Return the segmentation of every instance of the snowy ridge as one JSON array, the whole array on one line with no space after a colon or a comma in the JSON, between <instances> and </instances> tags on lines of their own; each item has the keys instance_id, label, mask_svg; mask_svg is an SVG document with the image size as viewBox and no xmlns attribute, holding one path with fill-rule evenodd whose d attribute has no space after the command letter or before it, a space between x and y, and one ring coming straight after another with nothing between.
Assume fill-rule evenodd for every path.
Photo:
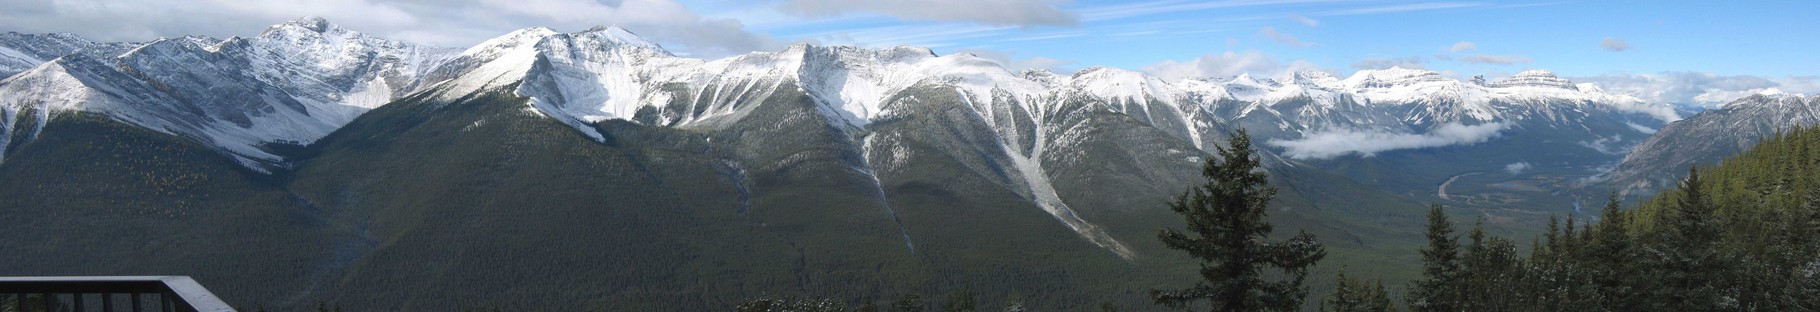
<instances>
[{"instance_id":1,"label":"snowy ridge","mask_svg":"<svg viewBox=\"0 0 1820 312\"><path fill-rule=\"evenodd\" d=\"M0 79L22 72L43 63L61 56L80 53L96 57L111 57L122 53L143 43L105 43L88 40L72 34L62 33L40 34L24 34L13 32L0 33Z\"/></svg>"},{"instance_id":2,"label":"snowy ridge","mask_svg":"<svg viewBox=\"0 0 1820 312\"><path fill-rule=\"evenodd\" d=\"M880 50L798 44L778 52L760 52L712 61L677 57L619 28L598 28L576 33L558 33L544 29L521 30L466 51L438 72L463 73L443 82L440 91L445 99L517 83L516 94L530 98L530 109L567 124L598 141L604 138L590 124L614 118L675 127L717 127L739 119L771 94L791 85L816 100L826 121L835 126L860 132L875 119L896 117L890 99L914 87L950 88L1002 137L998 140L1023 180L1014 185L1021 194L1090 241L1128 258L1134 256L1129 249L1086 221L1061 202L1040 163L1043 139L1030 137L1046 132L1017 128L1015 119L1032 120L1042 125L1050 86L1018 76L991 61L965 54L938 56L926 48L905 47ZM870 137L861 145L871 149Z\"/></svg>"},{"instance_id":3,"label":"snowy ridge","mask_svg":"<svg viewBox=\"0 0 1820 312\"><path fill-rule=\"evenodd\" d=\"M1716 109L1708 110L1662 128L1629 152L1617 168L1606 175L1590 178L1588 182L1607 182L1625 192L1639 192L1646 194L1674 186L1690 166L1714 164L1733 154L1748 150L1761 140L1796 127L1808 127L1820 125L1820 96L1786 93L1776 90L1767 90L1730 102Z\"/></svg>"},{"instance_id":4,"label":"snowy ridge","mask_svg":"<svg viewBox=\"0 0 1820 312\"><path fill-rule=\"evenodd\" d=\"M269 143L309 143L342 126L364 112L418 90L428 70L452 56L454 50L424 47L381 39L343 29L319 18L307 17L271 27L257 37L220 40L203 37L161 39L138 46L115 56L95 56L90 53L73 53L50 61L0 83L0 111L87 111L162 132L174 134L213 145L257 171L281 164L284 160L264 148Z\"/></svg>"},{"instance_id":5,"label":"snowy ridge","mask_svg":"<svg viewBox=\"0 0 1820 312\"><path fill-rule=\"evenodd\" d=\"M1592 114L1642 114L1668 122L1679 118L1669 106L1608 93L1591 84L1577 84L1537 69L1494 82L1452 80L1432 71L1398 68L1360 71L1344 79L1322 72L1294 72L1280 80L1249 76L1168 80L1133 71L1095 66L1067 76L1035 69L1015 74L996 62L967 54L938 55L923 47L871 49L798 44L779 51L758 52L714 60L679 57L625 29L607 26L567 34L543 27L518 30L461 51L390 41L347 30L320 18L308 17L270 27L256 37L219 39L197 37L163 39L115 52L86 42L53 58L0 42L0 62L44 63L0 82L0 129L6 140L38 129L15 129L25 117L42 119L57 111L85 111L212 145L259 171L283 166L285 159L265 149L267 143L311 143L373 108L421 91L445 102L506 87L530 101L524 109L566 124L596 140L605 140L593 124L616 119L654 126L712 129L736 123L776 92L799 92L811 98L828 125L869 139L862 148L874 148L866 132L875 121L911 117L913 99L934 92L956 92L961 104L992 129L1005 160L1006 186L1036 204L1089 241L1129 258L1129 249L1077 215L1057 194L1044 164L1069 163L1066 154L1095 132L1092 125L1066 122L1096 111L1121 114L1205 150L1232 127L1249 128L1259 139L1295 139L1317 131L1354 130L1412 133L1436 127L1538 121L1569 126Z\"/></svg>"}]
</instances>

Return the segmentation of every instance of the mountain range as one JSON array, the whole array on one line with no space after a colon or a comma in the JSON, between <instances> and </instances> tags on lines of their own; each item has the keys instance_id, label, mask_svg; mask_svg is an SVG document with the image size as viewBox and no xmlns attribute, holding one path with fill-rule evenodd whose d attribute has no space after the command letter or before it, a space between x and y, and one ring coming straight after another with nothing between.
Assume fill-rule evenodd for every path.
<instances>
[{"instance_id":1,"label":"mountain range","mask_svg":"<svg viewBox=\"0 0 1820 312\"><path fill-rule=\"evenodd\" d=\"M1263 148L1274 183L1285 189L1272 221L1320 235L1341 264L1378 270L1393 279L1414 273L1406 254L1419 243L1420 201L1445 202L1518 228L1545 213L1565 211L1608 181L1631 181L1663 170L1632 165L1662 158L1637 153L1684 145L1668 138L1714 110L1684 120L1676 109L1531 70L1501 80L1455 79L1420 69L1362 70L1344 79L1312 70L1276 77L1166 79L1118 68L1092 67L1067 75L1040 70L1015 71L970 54L939 55L923 47L876 49L801 44L715 60L680 57L622 28L602 27L568 34L541 27L519 30L460 51L372 37L311 17L276 25L253 37L160 39L144 43L97 43L66 34L0 36L0 146L0 216L6 220L9 274L189 274L226 284L236 304L294 307L327 300L367 309L451 309L489 305L707 309L760 293L809 293L853 299L962 290L1039 302L1033 306L1063 309L1093 306L1093 294L1132 292L1182 280L1194 264L1155 243L1155 230L1182 222L1162 205L1200 179L1199 164L1235 130L1247 129Z\"/></svg>"},{"instance_id":2,"label":"mountain range","mask_svg":"<svg viewBox=\"0 0 1820 312\"><path fill-rule=\"evenodd\" d=\"M1820 97L1784 93L1772 90L1737 100L1715 109L1705 111L1666 127L1631 151L1616 169L1602 177L1601 181L1621 191L1648 194L1661 189L1672 188L1678 181L1677 172L1684 172L1693 166L1715 166L1727 156L1746 151L1760 141L1769 139L1796 127L1809 127L1820 123Z\"/></svg>"}]
</instances>

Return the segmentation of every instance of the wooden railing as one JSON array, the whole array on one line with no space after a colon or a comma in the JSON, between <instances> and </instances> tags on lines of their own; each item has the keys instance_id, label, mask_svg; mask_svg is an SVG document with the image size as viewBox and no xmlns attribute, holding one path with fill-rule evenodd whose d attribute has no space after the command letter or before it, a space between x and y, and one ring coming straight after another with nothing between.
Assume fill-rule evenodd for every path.
<instances>
[{"instance_id":1,"label":"wooden railing","mask_svg":"<svg viewBox=\"0 0 1820 312\"><path fill-rule=\"evenodd\" d=\"M236 311L188 276L107 276L103 277L0 277L0 311L23 312L46 311L90 311L97 307L104 311L235 312Z\"/></svg>"}]
</instances>

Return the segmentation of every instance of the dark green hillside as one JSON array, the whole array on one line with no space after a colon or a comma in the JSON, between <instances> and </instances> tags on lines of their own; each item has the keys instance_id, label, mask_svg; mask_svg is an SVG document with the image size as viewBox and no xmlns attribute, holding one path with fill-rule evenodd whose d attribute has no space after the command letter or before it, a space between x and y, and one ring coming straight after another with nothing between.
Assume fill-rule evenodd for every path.
<instances>
[{"instance_id":1,"label":"dark green hillside","mask_svg":"<svg viewBox=\"0 0 1820 312\"><path fill-rule=\"evenodd\" d=\"M598 308L633 309L707 308L728 305L745 294L767 291L870 292L850 286L878 284L875 278L907 275L902 259L909 254L887 214L853 192L816 192L781 189L811 185L819 167L790 162L763 168L745 168L716 156L703 134L609 123L600 127L609 138L605 144L594 142L569 127L526 111L523 99L494 93L447 103L408 100L375 111L317 144L318 156L300 166L292 187L316 204L343 212L341 220L366 228L368 247L337 284L326 287L330 301L370 309L446 310L477 306L547 306L552 302ZM815 153L808 151L781 151L778 157ZM742 203L741 193L762 194Z\"/></svg>"},{"instance_id":2,"label":"dark green hillside","mask_svg":"<svg viewBox=\"0 0 1820 312\"><path fill-rule=\"evenodd\" d=\"M593 125L603 141L527 109L526 99L498 91L450 101L435 101L428 92L375 110L310 146L272 145L291 160L291 170L269 175L251 172L201 145L89 115L57 115L39 139L18 141L0 168L0 205L7 227L5 274L191 274L236 305L289 309L321 301L355 310L455 310L471 307L550 307L627 310L719 310L760 295L825 297L855 303L921 293L939 303L950 294L972 293L987 307L1014 298L1037 310L1073 310L1101 306L1148 307L1147 289L1190 282L1194 263L1155 241L1156 230L1182 222L1164 203L1195 183L1204 154L1169 134L1083 101L1048 114L1068 118L1048 121L1085 140L1067 149L1050 148L1039 158L1062 201L1136 254L1128 260L1089 241L1037 205L1010 152L999 148L993 126L941 88L909 92L892 102L902 115L877 121L864 131L829 125L810 96L785 85L765 100L747 103L738 119L712 120L709 130L657 127L616 120ZM1400 281L1414 275L1418 205L1306 165L1273 167L1272 182L1285 189L1270 216L1284 234L1307 229L1329 246L1330 255L1311 280L1315 297L1327 292L1329 271L1343 264L1357 275ZM1033 121L1004 120L1014 126L1034 129ZM43 255L74 261L44 262Z\"/></svg>"},{"instance_id":3,"label":"dark green hillside","mask_svg":"<svg viewBox=\"0 0 1820 312\"><path fill-rule=\"evenodd\" d=\"M1585 222L1549 220L1546 233L1533 239L1528 257L1518 256L1515 239L1487 237L1476 228L1465 239L1467 246L1459 255L1465 264L1450 274L1441 269L1424 276L1426 290L1405 298L1413 305L1462 307L1466 310L1733 311L1807 311L1820 307L1820 281L1814 268L1820 267L1820 183L1820 128L1800 128L1763 140L1752 149L1714 166L1690 170L1676 188L1650 197L1635 209L1625 211L1614 192L1597 220ZM1424 257L1432 265L1446 262L1440 257Z\"/></svg>"},{"instance_id":4,"label":"dark green hillside","mask_svg":"<svg viewBox=\"0 0 1820 312\"><path fill-rule=\"evenodd\" d=\"M1139 121L1127 115L1096 110L1092 103L1082 102L1063 106L1088 112L1066 122L1095 133L1080 136L1088 141L1070 156L1090 160L1079 166L1064 166L1051 172L1059 195L1089 220L1104 225L1114 237L1132 246L1141 256L1133 262L1144 269L1146 284L1129 290L1133 297L1143 297L1144 291L1161 283L1171 285L1193 281L1194 263L1187 257L1164 247L1156 238L1156 232L1166 226L1181 228L1182 217L1168 210L1166 205L1190 186L1206 182L1199 172L1206 154L1154 128L1134 126ZM1400 282L1416 275L1418 259L1405 253L1420 246L1421 204L1380 191L1297 161L1285 166L1271 167L1270 182L1281 189L1269 217L1282 239L1304 229L1317 236L1330 255L1312 272L1310 297L1319 297L1331 290L1333 271L1344 265L1353 273Z\"/></svg>"},{"instance_id":5,"label":"dark green hillside","mask_svg":"<svg viewBox=\"0 0 1820 312\"><path fill-rule=\"evenodd\" d=\"M202 145L86 113L55 113L35 140L17 140L0 167L0 234L0 276L60 275L191 275L230 303L243 306L307 303L310 293L297 291L326 278L315 272L340 264L331 242L345 231L326 218L325 212L296 199L263 175L254 173Z\"/></svg>"}]
</instances>

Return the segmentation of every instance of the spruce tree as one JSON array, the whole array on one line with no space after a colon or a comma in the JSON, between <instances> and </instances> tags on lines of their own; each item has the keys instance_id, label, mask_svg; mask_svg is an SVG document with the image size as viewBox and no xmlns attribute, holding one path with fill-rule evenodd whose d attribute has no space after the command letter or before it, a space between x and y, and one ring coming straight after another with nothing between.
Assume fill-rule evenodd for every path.
<instances>
[{"instance_id":1,"label":"spruce tree","mask_svg":"<svg viewBox=\"0 0 1820 312\"><path fill-rule=\"evenodd\" d=\"M1394 308L1389 297L1380 280L1376 280L1369 284L1360 279L1346 276L1345 269L1341 268L1337 273L1335 290L1323 304L1322 311L1341 312L1381 312L1390 311Z\"/></svg>"},{"instance_id":2,"label":"spruce tree","mask_svg":"<svg viewBox=\"0 0 1820 312\"><path fill-rule=\"evenodd\" d=\"M1517 310L1535 301L1537 291L1523 286L1522 264L1515 253L1515 243L1503 238L1488 237L1483 230L1483 220L1479 220L1467 236L1469 241L1461 257L1459 270L1452 284L1457 297L1453 301L1452 306L1458 310L1475 311L1510 311Z\"/></svg>"},{"instance_id":3,"label":"spruce tree","mask_svg":"<svg viewBox=\"0 0 1820 312\"><path fill-rule=\"evenodd\" d=\"M1595 273L1592 277L1596 296L1600 302L1600 311L1620 311L1632 309L1638 306L1636 290L1631 279L1636 277L1636 258L1631 236L1625 226L1627 216L1620 208L1619 195L1614 191L1608 197L1608 201L1602 211L1598 223L1590 230L1594 238L1588 243L1586 263L1589 270Z\"/></svg>"},{"instance_id":4,"label":"spruce tree","mask_svg":"<svg viewBox=\"0 0 1820 312\"><path fill-rule=\"evenodd\" d=\"M1454 237L1452 224L1447 218L1441 204L1431 204L1426 231L1428 245L1420 249L1423 260L1423 274L1419 279L1412 282L1405 297L1412 311L1458 311L1461 307L1457 305L1460 298L1458 291L1460 267L1459 259L1459 243Z\"/></svg>"},{"instance_id":5,"label":"spruce tree","mask_svg":"<svg viewBox=\"0 0 1820 312\"><path fill-rule=\"evenodd\" d=\"M927 310L927 301L920 295L915 293L911 293L903 296L893 304L895 311L900 312L923 312Z\"/></svg>"},{"instance_id":6,"label":"spruce tree","mask_svg":"<svg viewBox=\"0 0 1820 312\"><path fill-rule=\"evenodd\" d=\"M1666 311L1696 311L1720 309L1722 296L1720 282L1727 269L1721 260L1722 256L1716 246L1723 233L1712 204L1708 200L1699 170L1694 167L1679 188L1681 196L1666 213L1658 215L1656 236L1652 243L1649 260L1653 269L1652 276L1659 280L1651 293L1652 309Z\"/></svg>"},{"instance_id":7,"label":"spruce tree","mask_svg":"<svg viewBox=\"0 0 1820 312\"><path fill-rule=\"evenodd\" d=\"M1242 129L1232 134L1226 147L1217 147L1217 157L1206 160L1202 172L1209 182L1190 189L1169 205L1171 210L1184 216L1190 235L1171 229L1163 229L1158 236L1169 248L1185 251L1202 262L1199 274L1203 280L1190 288L1174 290L1152 290L1151 294L1156 303L1174 307L1188 307L1198 301L1209 301L1213 311L1257 311L1264 310L1287 311L1298 309L1307 293L1304 283L1308 267L1325 257L1325 250L1312 235L1304 232L1286 241L1273 243L1266 240L1274 228L1265 219L1269 204L1277 190L1268 184L1268 177L1247 133ZM1268 281L1262 274L1265 267L1273 267L1281 271L1284 280Z\"/></svg>"},{"instance_id":8,"label":"spruce tree","mask_svg":"<svg viewBox=\"0 0 1820 312\"><path fill-rule=\"evenodd\" d=\"M948 312L973 312L978 310L978 303L974 296L971 292L963 292L958 294L950 295L947 301L943 305L943 311Z\"/></svg>"}]
</instances>

